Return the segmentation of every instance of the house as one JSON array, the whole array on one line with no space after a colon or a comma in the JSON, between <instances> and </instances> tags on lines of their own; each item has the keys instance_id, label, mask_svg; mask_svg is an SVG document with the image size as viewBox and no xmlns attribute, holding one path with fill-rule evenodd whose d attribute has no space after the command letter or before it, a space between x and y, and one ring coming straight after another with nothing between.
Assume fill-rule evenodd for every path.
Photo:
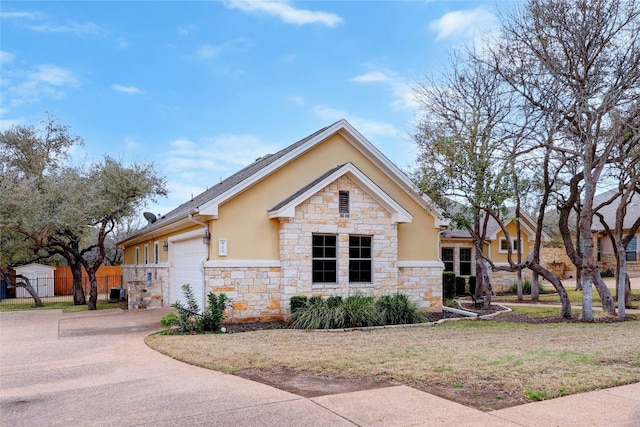
<instances>
[{"instance_id":1,"label":"house","mask_svg":"<svg viewBox=\"0 0 640 427\"><path fill-rule=\"evenodd\" d=\"M266 155L163 216L147 215L149 225L119 243L124 249L123 279L129 290L129 308L149 308L169 305L183 299L182 285L189 283L201 308L208 292L225 293L232 302L229 318L245 321L282 319L289 315L289 299L295 295L342 295L362 294L376 296L399 293L407 294L420 308L431 311L441 311L443 266L438 249L439 233L446 223L428 199L420 195L406 175L345 120L340 120L273 154Z\"/></svg>"},{"instance_id":2,"label":"house","mask_svg":"<svg viewBox=\"0 0 640 427\"><path fill-rule=\"evenodd\" d=\"M524 260L534 247L537 224L524 212L520 212L521 245L518 244L517 235L517 224L514 209L507 215L509 219L504 223L509 235L509 241L498 223L494 218L490 217L487 224L486 237L483 247L483 254L497 266L508 266L508 250L510 245L512 250L512 261L517 264L517 255L518 247L522 247L522 259ZM466 230L451 228L444 230L441 234L440 244L441 258L445 266L445 271L454 271L456 275L466 277L475 276L475 249L471 234ZM492 290L499 293L507 291L517 280L517 272L495 271L491 273ZM531 271L525 268L522 273L524 280L531 280ZM542 235L543 242L551 239L544 231Z\"/></svg>"},{"instance_id":3,"label":"house","mask_svg":"<svg viewBox=\"0 0 640 427\"><path fill-rule=\"evenodd\" d=\"M604 271L609 269L615 272L616 268L616 260L613 245L604 225L605 223L613 233L615 228L616 211L620 202L619 196L610 204L603 207L598 211L603 217L604 223L595 215L592 226L592 231L594 242L594 249L596 253L596 260L601 270ZM627 272L630 277L636 277L640 276L640 250L638 243L640 232L637 230L635 235L631 240L626 247L625 257L627 262ZM627 234L631 229L640 216L640 194L634 193L627 208L623 223L623 234ZM600 194L594 198L594 206L598 206L614 197L617 192L616 190L611 190Z\"/></svg>"}]
</instances>

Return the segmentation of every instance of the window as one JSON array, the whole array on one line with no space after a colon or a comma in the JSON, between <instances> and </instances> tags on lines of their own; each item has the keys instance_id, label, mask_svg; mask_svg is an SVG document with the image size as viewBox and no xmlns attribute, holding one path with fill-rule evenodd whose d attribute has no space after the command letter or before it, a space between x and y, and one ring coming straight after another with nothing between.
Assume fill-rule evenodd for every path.
<instances>
[{"instance_id":1,"label":"window","mask_svg":"<svg viewBox=\"0 0 640 427\"><path fill-rule=\"evenodd\" d=\"M337 239L337 235L318 235L312 235L312 282L337 283L336 263L337 250L336 243Z\"/></svg>"},{"instance_id":2,"label":"window","mask_svg":"<svg viewBox=\"0 0 640 427\"><path fill-rule=\"evenodd\" d=\"M371 282L372 273L371 272L371 246L372 240L371 236L360 236L354 235L349 237L349 282Z\"/></svg>"},{"instance_id":3,"label":"window","mask_svg":"<svg viewBox=\"0 0 640 427\"><path fill-rule=\"evenodd\" d=\"M507 239L505 238L500 238L499 241L499 252L502 253L507 253L508 251L508 246ZM520 246L518 241L515 237L511 239L512 245L512 250L513 252L517 252L519 247Z\"/></svg>"},{"instance_id":4,"label":"window","mask_svg":"<svg viewBox=\"0 0 640 427\"><path fill-rule=\"evenodd\" d=\"M444 264L444 271L448 271L453 272L454 270L454 249L452 248L442 248L441 253L441 258Z\"/></svg>"},{"instance_id":5,"label":"window","mask_svg":"<svg viewBox=\"0 0 640 427\"><path fill-rule=\"evenodd\" d=\"M633 262L637 261L637 236L634 236L629 242L626 247L626 261L630 261Z\"/></svg>"},{"instance_id":6,"label":"window","mask_svg":"<svg viewBox=\"0 0 640 427\"><path fill-rule=\"evenodd\" d=\"M141 248L137 247L135 249L135 263L136 265L140 263L140 249Z\"/></svg>"},{"instance_id":7,"label":"window","mask_svg":"<svg viewBox=\"0 0 640 427\"><path fill-rule=\"evenodd\" d=\"M460 248L459 274L461 276L471 276L471 248Z\"/></svg>"},{"instance_id":8,"label":"window","mask_svg":"<svg viewBox=\"0 0 640 427\"><path fill-rule=\"evenodd\" d=\"M148 264L149 262L149 249L148 245L145 245L144 248L144 264Z\"/></svg>"},{"instance_id":9,"label":"window","mask_svg":"<svg viewBox=\"0 0 640 427\"><path fill-rule=\"evenodd\" d=\"M159 263L159 242L155 242L154 245L154 263Z\"/></svg>"},{"instance_id":10,"label":"window","mask_svg":"<svg viewBox=\"0 0 640 427\"><path fill-rule=\"evenodd\" d=\"M339 213L341 218L348 218L349 216L349 192L347 191L339 191Z\"/></svg>"},{"instance_id":11,"label":"window","mask_svg":"<svg viewBox=\"0 0 640 427\"><path fill-rule=\"evenodd\" d=\"M602 255L601 251L602 247L602 241L600 237L598 237L596 241L597 251L597 262L601 262L602 260Z\"/></svg>"}]
</instances>

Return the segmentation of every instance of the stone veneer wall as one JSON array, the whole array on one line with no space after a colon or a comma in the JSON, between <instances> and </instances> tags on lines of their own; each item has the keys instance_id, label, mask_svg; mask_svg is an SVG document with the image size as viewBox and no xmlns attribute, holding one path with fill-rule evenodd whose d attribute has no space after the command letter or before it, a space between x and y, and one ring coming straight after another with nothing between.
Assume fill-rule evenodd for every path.
<instances>
[{"instance_id":1,"label":"stone veneer wall","mask_svg":"<svg viewBox=\"0 0 640 427\"><path fill-rule=\"evenodd\" d=\"M517 282L517 272L494 271L490 273L491 277L492 290L497 293L503 293L507 292L512 285ZM532 274L531 270L526 269L522 271L522 276L523 280L532 280Z\"/></svg>"},{"instance_id":2,"label":"stone veneer wall","mask_svg":"<svg viewBox=\"0 0 640 427\"><path fill-rule=\"evenodd\" d=\"M442 299L443 295L442 286L442 277L443 267L400 267L398 274L398 283L397 292L408 295L411 300L415 302L419 308L438 312L442 310Z\"/></svg>"},{"instance_id":3,"label":"stone veneer wall","mask_svg":"<svg viewBox=\"0 0 640 427\"><path fill-rule=\"evenodd\" d=\"M123 282L127 287L128 309L148 309L159 308L169 305L168 297L169 295L169 271L168 266L152 264L153 265L122 266ZM151 274L151 280L147 280L149 274Z\"/></svg>"},{"instance_id":4,"label":"stone veneer wall","mask_svg":"<svg viewBox=\"0 0 640 427\"><path fill-rule=\"evenodd\" d=\"M346 176L342 176L298 206L295 211L295 218L281 220L280 233L280 255L282 266L282 305L288 313L290 298L295 295L339 295L345 297L357 293L374 296L397 292L398 286L397 247L397 225L393 222L389 213L357 185ZM338 252L337 257L337 283L312 283L312 237L313 233L332 234L337 235ZM349 283L349 235L372 235L372 283ZM339 191L349 191L350 211L348 218L340 218L338 206Z\"/></svg>"},{"instance_id":5,"label":"stone veneer wall","mask_svg":"<svg viewBox=\"0 0 640 427\"><path fill-rule=\"evenodd\" d=\"M212 292L217 294L222 293L226 294L232 306L228 311L227 315L229 319L248 321L270 321L283 319L284 315L281 305L281 296L280 283L281 269L277 267L205 267L205 279L206 293Z\"/></svg>"}]
</instances>

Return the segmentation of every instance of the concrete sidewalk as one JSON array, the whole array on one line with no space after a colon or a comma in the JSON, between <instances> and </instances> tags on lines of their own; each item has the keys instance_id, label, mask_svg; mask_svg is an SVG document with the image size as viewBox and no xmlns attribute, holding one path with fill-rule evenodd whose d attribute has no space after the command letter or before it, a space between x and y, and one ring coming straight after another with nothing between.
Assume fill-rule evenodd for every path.
<instances>
[{"instance_id":1,"label":"concrete sidewalk","mask_svg":"<svg viewBox=\"0 0 640 427\"><path fill-rule=\"evenodd\" d=\"M404 386L393 387L311 398L306 398L241 378L184 364L149 349L143 342L144 335L158 329L159 319L168 311L160 310L132 312L113 310L88 313L64 314L59 310L0 313L0 426L122 426L126 425L167 426L195 426L221 424L244 426L566 426L640 426L640 383L515 407L486 413Z\"/></svg>"}]
</instances>

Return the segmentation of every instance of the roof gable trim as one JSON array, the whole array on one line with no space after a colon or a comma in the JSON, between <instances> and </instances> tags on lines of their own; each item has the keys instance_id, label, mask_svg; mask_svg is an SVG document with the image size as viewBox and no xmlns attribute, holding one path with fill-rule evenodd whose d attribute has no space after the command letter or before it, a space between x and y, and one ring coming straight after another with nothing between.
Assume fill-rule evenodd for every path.
<instances>
[{"instance_id":1,"label":"roof gable trim","mask_svg":"<svg viewBox=\"0 0 640 427\"><path fill-rule=\"evenodd\" d=\"M323 189L342 176L346 175L358 185L362 188L391 214L393 222L397 223L406 222L411 222L413 218L411 214L392 198L356 167L352 163L347 163L311 186L285 203L269 211L268 214L270 219L279 218L293 218L295 215L295 208L309 198Z\"/></svg>"}]
</instances>

